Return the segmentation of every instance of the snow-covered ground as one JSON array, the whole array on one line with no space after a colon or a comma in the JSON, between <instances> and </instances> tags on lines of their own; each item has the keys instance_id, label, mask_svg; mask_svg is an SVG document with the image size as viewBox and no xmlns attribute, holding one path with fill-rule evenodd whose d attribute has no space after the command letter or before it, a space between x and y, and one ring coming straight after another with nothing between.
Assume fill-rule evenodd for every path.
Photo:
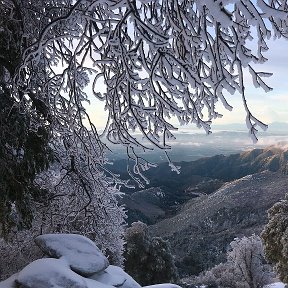
<instances>
[{"instance_id":1,"label":"snow-covered ground","mask_svg":"<svg viewBox=\"0 0 288 288\"><path fill-rule=\"evenodd\" d=\"M281 282L276 282L278 283L274 283L269 285L264 286L264 288L284 288L285 286L285 284Z\"/></svg>"}]
</instances>

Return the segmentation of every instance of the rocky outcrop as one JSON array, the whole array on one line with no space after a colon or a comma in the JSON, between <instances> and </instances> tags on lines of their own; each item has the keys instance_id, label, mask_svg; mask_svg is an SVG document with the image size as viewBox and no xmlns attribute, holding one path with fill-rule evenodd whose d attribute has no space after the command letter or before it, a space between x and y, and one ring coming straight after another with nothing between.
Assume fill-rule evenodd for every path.
<instances>
[{"instance_id":1,"label":"rocky outcrop","mask_svg":"<svg viewBox=\"0 0 288 288\"><path fill-rule=\"evenodd\" d=\"M46 255L54 258L45 258L34 261L25 267L18 273L12 276L7 280L0 282L0 288L83 288L140 288L141 286L129 275L120 268L109 264L107 259L92 241L83 236L74 234L45 234L37 237L35 241Z\"/></svg>"},{"instance_id":2,"label":"rocky outcrop","mask_svg":"<svg viewBox=\"0 0 288 288\"><path fill-rule=\"evenodd\" d=\"M87 238L81 235L71 234L44 234L46 235L41 235L35 238L35 242L44 253L50 257L57 258L64 257L72 270L77 273L83 276L89 276L102 271L107 268L109 264L108 260L97 247L94 242Z\"/></svg>"}]
</instances>

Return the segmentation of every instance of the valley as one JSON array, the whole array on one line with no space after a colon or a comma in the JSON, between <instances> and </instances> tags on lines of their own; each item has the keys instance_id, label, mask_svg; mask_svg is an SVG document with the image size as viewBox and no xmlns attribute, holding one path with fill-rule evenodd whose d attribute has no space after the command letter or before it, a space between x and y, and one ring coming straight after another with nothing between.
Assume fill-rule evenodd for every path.
<instances>
[{"instance_id":1,"label":"valley","mask_svg":"<svg viewBox=\"0 0 288 288\"><path fill-rule=\"evenodd\" d=\"M255 233L259 235L267 221L267 210L276 202L283 198L287 192L288 182L287 170L288 152L285 148L278 146L270 146L266 148L254 149L240 153L232 154L227 156L223 155L201 158L194 161L175 163L182 167L179 175L170 171L167 163L160 163L158 167L150 169L146 175L151 182L146 189L126 193L122 200L128 211L128 224L139 220L148 224L151 235L162 237L170 243L171 249L175 257L177 266L180 276L195 275L225 260L228 244L236 237L250 236Z\"/></svg>"}]
</instances>

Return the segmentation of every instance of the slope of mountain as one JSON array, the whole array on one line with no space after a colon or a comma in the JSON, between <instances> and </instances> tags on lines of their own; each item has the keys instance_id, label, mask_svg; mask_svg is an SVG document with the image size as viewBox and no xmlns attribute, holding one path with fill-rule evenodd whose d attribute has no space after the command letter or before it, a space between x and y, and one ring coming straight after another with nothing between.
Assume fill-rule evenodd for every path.
<instances>
[{"instance_id":1,"label":"slope of mountain","mask_svg":"<svg viewBox=\"0 0 288 288\"><path fill-rule=\"evenodd\" d=\"M130 195L126 194L120 199L120 203L125 205L127 209L127 214L128 218L127 222L130 224L137 221L145 222L147 224L154 224L159 218L163 218L166 213L165 211L167 207L165 204L165 201L163 201L166 195L165 194L160 187L153 187L143 190L134 192Z\"/></svg>"},{"instance_id":2,"label":"slope of mountain","mask_svg":"<svg viewBox=\"0 0 288 288\"><path fill-rule=\"evenodd\" d=\"M167 163L160 164L160 165L147 171L147 176L151 182L150 186L159 186L164 185L175 188L182 188L185 186L193 184L193 175L228 181L240 178L246 175L268 170L276 172L280 170L285 173L288 171L287 165L288 157L288 150L280 146L271 146L264 149L255 149L240 153L227 156L222 155L218 155L211 157L202 158L195 161L177 163L181 168L181 173L178 175L170 170ZM182 186L178 184L182 182Z\"/></svg>"},{"instance_id":3,"label":"slope of mountain","mask_svg":"<svg viewBox=\"0 0 288 288\"><path fill-rule=\"evenodd\" d=\"M161 221L149 227L152 234L166 238L170 243L177 260L177 265L182 275L195 274L224 260L228 245L235 237L249 236L254 233L260 233L267 220L267 210L276 202L284 196L288 189L288 176L278 172L265 171L252 175L248 175L242 178L226 184L215 192L209 195L204 195L194 199L189 200L175 216ZM246 163L245 159L256 160L260 163L263 160L270 168L271 160L273 163L274 155L270 156L269 150L267 150L268 158L262 157L263 151L252 151L233 158L237 159L241 158Z\"/></svg>"},{"instance_id":4,"label":"slope of mountain","mask_svg":"<svg viewBox=\"0 0 288 288\"><path fill-rule=\"evenodd\" d=\"M150 181L150 184L146 188L163 186L167 190L175 192L184 190L190 186L196 185L200 182L206 179L218 179L224 181L229 181L240 178L246 175L255 173L267 170L272 171L281 171L284 173L288 173L288 153L287 146L282 146L270 146L264 149L255 149L236 154L228 155L230 156L219 155L208 157L198 159L198 160L187 162L183 161L174 164L181 167L181 173L177 174L171 170L167 163L161 163L156 167L150 169L144 173ZM121 175L125 179L129 179L129 176L126 170L126 165L124 160L116 161L114 165L111 169L114 172Z\"/></svg>"},{"instance_id":5,"label":"slope of mountain","mask_svg":"<svg viewBox=\"0 0 288 288\"><path fill-rule=\"evenodd\" d=\"M168 217L176 213L178 208L189 200L204 194L209 194L215 191L222 186L225 182L240 178L246 175L256 173L267 170L272 171L280 171L287 174L288 153L287 150L278 146L272 146L265 149L256 149L237 154L227 156L221 155L203 158L195 161L178 163L181 167L181 173L177 174L171 171L167 163L160 164L159 166L148 171L146 174L150 181L149 188L140 191L130 190L123 198L121 202L126 205L128 212L128 223L135 221L140 220L148 224L153 224L163 218ZM117 166L119 170L115 172L125 175L125 167L121 161ZM161 187L161 193L158 192Z\"/></svg>"}]
</instances>

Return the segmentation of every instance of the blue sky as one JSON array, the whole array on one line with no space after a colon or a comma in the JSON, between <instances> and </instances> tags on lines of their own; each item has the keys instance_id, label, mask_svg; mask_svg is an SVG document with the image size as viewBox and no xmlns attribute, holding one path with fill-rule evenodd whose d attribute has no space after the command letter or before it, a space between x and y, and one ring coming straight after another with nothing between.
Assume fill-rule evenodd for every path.
<instances>
[{"instance_id":1,"label":"blue sky","mask_svg":"<svg viewBox=\"0 0 288 288\"><path fill-rule=\"evenodd\" d=\"M261 65L258 65L256 70L260 70L264 72L272 72L273 76L266 78L266 82L269 86L273 87L273 91L266 93L262 89L254 87L251 81L250 82L246 76L246 93L248 104L255 115L261 120L267 123L276 122L288 122L288 40L280 39L282 40L269 40L269 51L264 54L269 60L265 63ZM232 112L223 110L223 118L216 121L215 124L240 123L245 122L245 113L241 102L240 95L237 94L229 96L230 104L234 107Z\"/></svg>"}]
</instances>

